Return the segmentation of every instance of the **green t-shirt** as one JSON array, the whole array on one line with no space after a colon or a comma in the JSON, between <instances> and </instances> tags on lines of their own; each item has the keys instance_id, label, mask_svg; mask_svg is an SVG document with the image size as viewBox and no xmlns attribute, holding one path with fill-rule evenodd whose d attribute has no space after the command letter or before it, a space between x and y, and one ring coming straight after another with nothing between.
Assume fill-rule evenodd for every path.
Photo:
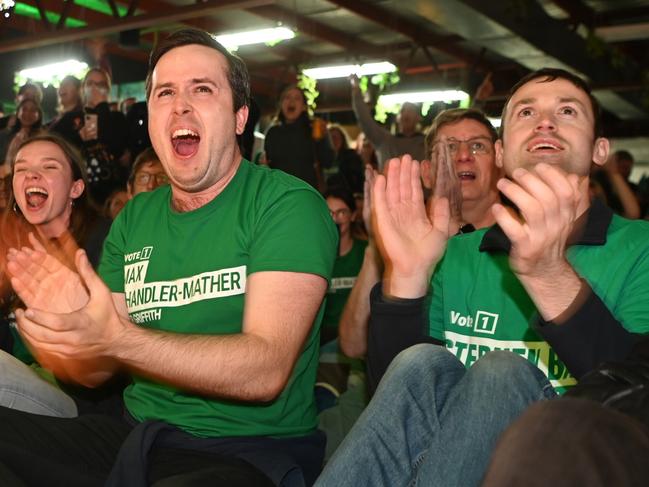
<instances>
[{"instance_id":1,"label":"green t-shirt","mask_svg":"<svg viewBox=\"0 0 649 487\"><path fill-rule=\"evenodd\" d=\"M354 239L352 247L348 253L342 256L338 256L335 261L330 285L326 295L326 302L323 320L323 326L332 327L338 327L340 316L362 266L367 241Z\"/></svg>"},{"instance_id":2,"label":"green t-shirt","mask_svg":"<svg viewBox=\"0 0 649 487\"><path fill-rule=\"evenodd\" d=\"M519 281L510 269L507 253L478 251L482 239L487 229L450 238L445 256L438 266L432 280L432 295L429 316L429 336L445 341L447 347L468 367L486 353L493 350L508 350L525 357L541 369L559 392L577 382L548 344L529 326L537 317L536 308ZM649 333L649 222L633 221L614 216L608 228L605 245L574 245L568 248L567 258L579 275L587 281L594 291L626 329L636 333Z\"/></svg>"},{"instance_id":3,"label":"green t-shirt","mask_svg":"<svg viewBox=\"0 0 649 487\"><path fill-rule=\"evenodd\" d=\"M136 196L119 214L106 241L99 272L113 292L124 293L131 320L144 327L178 333L215 335L241 333L247 276L255 272L284 271L317 274L329 280L336 252L337 234L323 198L308 185L282 172L254 165L244 160L233 179L217 197L206 205L191 212L178 213L170 208L171 188L167 186ZM286 387L276 400L268 403L250 403L201 397L142 377L134 377L134 383L125 390L124 399L129 412L138 420L159 419L175 425L197 436L209 437L264 435L271 436L296 436L311 433L316 426L316 413L313 401L313 391L318 355L318 336L322 308Z\"/></svg>"}]
</instances>

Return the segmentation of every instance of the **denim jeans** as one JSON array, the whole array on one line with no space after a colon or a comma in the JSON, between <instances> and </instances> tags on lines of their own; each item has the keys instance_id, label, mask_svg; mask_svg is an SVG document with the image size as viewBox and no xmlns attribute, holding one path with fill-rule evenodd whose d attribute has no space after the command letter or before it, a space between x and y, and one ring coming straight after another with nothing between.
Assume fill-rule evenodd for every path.
<instances>
[{"instance_id":1,"label":"denim jeans","mask_svg":"<svg viewBox=\"0 0 649 487\"><path fill-rule=\"evenodd\" d=\"M471 487L479 484L488 464L492 450L500 433L532 403L555 395L554 390L542 372L527 360L513 353L499 351L486 354L467 370L455 356L441 346L421 343L400 353L390 365L371 402L327 465L315 485L322 487L335 486L454 486Z\"/></svg>"},{"instance_id":2,"label":"denim jeans","mask_svg":"<svg viewBox=\"0 0 649 487\"><path fill-rule=\"evenodd\" d=\"M60 417L77 417L77 407L73 399L60 389L40 377L35 370L29 367L19 360L5 352L0 351L0 406L41 415Z\"/></svg>"}]
</instances>

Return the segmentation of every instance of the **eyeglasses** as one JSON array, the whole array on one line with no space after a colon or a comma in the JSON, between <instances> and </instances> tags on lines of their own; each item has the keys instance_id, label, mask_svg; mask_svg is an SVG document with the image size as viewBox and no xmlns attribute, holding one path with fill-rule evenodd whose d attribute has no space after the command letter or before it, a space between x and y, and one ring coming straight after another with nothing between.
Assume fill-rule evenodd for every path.
<instances>
[{"instance_id":1,"label":"eyeglasses","mask_svg":"<svg viewBox=\"0 0 649 487\"><path fill-rule=\"evenodd\" d=\"M473 155L485 155L491 153L491 140L486 137L476 137L468 139L462 140L454 138L449 138L445 140L451 156L455 156L460 150L462 144L467 144L468 151ZM436 143L442 142L440 140Z\"/></svg>"},{"instance_id":2,"label":"eyeglasses","mask_svg":"<svg viewBox=\"0 0 649 487\"><path fill-rule=\"evenodd\" d=\"M155 184L160 185L167 184L169 181L168 176L164 173L151 174L149 173L138 173L135 178L135 182L140 185L144 185L148 184L153 179L155 179Z\"/></svg>"},{"instance_id":3,"label":"eyeglasses","mask_svg":"<svg viewBox=\"0 0 649 487\"><path fill-rule=\"evenodd\" d=\"M345 208L340 208L342 209L334 210L329 210L330 214L333 218L339 218L348 216L352 213L349 209Z\"/></svg>"}]
</instances>

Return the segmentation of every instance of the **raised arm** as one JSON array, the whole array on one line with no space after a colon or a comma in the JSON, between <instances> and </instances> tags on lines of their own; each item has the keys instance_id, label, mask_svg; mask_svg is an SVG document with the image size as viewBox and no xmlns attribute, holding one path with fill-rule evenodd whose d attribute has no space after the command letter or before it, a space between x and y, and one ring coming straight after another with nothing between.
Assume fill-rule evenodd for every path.
<instances>
[{"instance_id":1,"label":"raised arm","mask_svg":"<svg viewBox=\"0 0 649 487\"><path fill-rule=\"evenodd\" d=\"M371 193L375 177L377 173L371 166L367 165L365 169L364 191L363 216L364 225L368 234L368 244L365 250L363 262L361 268L341 315L339 323L339 339L341 348L344 354L353 358L361 358L365 356L367 350L368 332L368 322L370 315L370 291L381 279L383 268L383 262L377 247L371 221L372 202Z\"/></svg>"},{"instance_id":2,"label":"raised arm","mask_svg":"<svg viewBox=\"0 0 649 487\"><path fill-rule=\"evenodd\" d=\"M372 116L369 108L365 103L356 77L350 78L351 88L351 95L352 107L360 127L367 137L377 149L383 144L386 139L392 137L389 131L377 123Z\"/></svg>"}]
</instances>

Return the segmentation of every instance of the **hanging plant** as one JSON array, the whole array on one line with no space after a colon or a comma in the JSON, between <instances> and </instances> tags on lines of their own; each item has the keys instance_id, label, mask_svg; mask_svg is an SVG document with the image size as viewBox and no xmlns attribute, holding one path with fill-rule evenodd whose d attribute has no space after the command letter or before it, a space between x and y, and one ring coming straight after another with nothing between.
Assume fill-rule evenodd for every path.
<instances>
[{"instance_id":1,"label":"hanging plant","mask_svg":"<svg viewBox=\"0 0 649 487\"><path fill-rule=\"evenodd\" d=\"M310 116L313 116L315 112L317 106L316 101L320 93L317 89L317 80L301 73L298 76L297 87L302 90L306 98L307 102L307 109Z\"/></svg>"},{"instance_id":2,"label":"hanging plant","mask_svg":"<svg viewBox=\"0 0 649 487\"><path fill-rule=\"evenodd\" d=\"M398 112L400 107L396 105L394 106L389 106L382 104L379 100L379 96L389 88L400 83L400 78L397 71L370 76L362 76L359 80L359 87L364 95L370 88L370 84L376 87L375 94L377 101L375 105L375 112L374 119L381 123L386 123L389 114Z\"/></svg>"}]
</instances>

